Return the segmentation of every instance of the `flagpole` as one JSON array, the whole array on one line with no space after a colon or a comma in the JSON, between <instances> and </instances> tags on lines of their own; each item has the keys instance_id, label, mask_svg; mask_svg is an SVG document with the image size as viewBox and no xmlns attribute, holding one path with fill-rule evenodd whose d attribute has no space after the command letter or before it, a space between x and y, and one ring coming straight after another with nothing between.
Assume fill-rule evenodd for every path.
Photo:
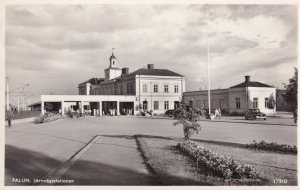
<instances>
[{"instance_id":1,"label":"flagpole","mask_svg":"<svg viewBox=\"0 0 300 190\"><path fill-rule=\"evenodd\" d=\"M208 109L209 116L211 112L211 108L210 93L210 49L209 45L210 47L209 40L209 33L208 24L209 18L208 9L208 5L206 5L207 21L207 28L205 29L207 29L206 33L207 31L206 37L207 35L207 74L208 80L207 78L208 82L208 105L209 111Z\"/></svg>"}]
</instances>

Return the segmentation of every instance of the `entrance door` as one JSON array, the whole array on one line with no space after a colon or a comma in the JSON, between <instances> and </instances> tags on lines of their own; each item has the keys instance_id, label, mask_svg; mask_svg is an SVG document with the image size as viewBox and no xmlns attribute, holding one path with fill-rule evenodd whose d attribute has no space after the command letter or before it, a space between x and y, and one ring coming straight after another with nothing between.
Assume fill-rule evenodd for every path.
<instances>
[{"instance_id":1,"label":"entrance door","mask_svg":"<svg viewBox=\"0 0 300 190\"><path fill-rule=\"evenodd\" d=\"M179 106L179 101L174 101L174 109L177 109Z\"/></svg>"},{"instance_id":2,"label":"entrance door","mask_svg":"<svg viewBox=\"0 0 300 190\"><path fill-rule=\"evenodd\" d=\"M143 110L146 110L147 112L148 108L148 102L147 101L143 101Z\"/></svg>"}]
</instances>

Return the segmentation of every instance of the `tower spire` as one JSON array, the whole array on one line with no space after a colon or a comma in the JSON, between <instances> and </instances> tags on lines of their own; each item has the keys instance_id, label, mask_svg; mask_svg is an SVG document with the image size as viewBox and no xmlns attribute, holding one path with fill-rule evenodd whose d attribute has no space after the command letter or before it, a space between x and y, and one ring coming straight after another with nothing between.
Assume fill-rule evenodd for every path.
<instances>
[{"instance_id":1,"label":"tower spire","mask_svg":"<svg viewBox=\"0 0 300 190\"><path fill-rule=\"evenodd\" d=\"M114 49L116 48L112 48L112 54L109 59L110 63L110 67L108 68L116 68L116 58L114 54Z\"/></svg>"}]
</instances>

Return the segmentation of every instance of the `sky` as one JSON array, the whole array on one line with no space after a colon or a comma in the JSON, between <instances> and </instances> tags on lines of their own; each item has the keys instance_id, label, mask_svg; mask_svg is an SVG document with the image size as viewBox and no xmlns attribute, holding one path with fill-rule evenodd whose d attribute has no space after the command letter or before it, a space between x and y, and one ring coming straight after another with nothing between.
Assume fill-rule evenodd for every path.
<instances>
[{"instance_id":1,"label":"sky","mask_svg":"<svg viewBox=\"0 0 300 190\"><path fill-rule=\"evenodd\" d=\"M114 47L118 68L129 67L130 73L149 64L154 64L155 68L167 69L186 76L186 91L206 89L207 85L207 48L209 43L210 55L210 63L211 89L228 88L244 81L244 75L250 75L252 80L283 88L283 83L288 83L288 79L292 77L297 63L297 6L293 5L207 5L188 4L184 5L110 5L6 5L5 63L9 86L12 102L18 97L23 98L23 102L37 102L42 94L78 94L77 85L93 77L104 77L104 71L109 65L109 58Z\"/></svg>"}]
</instances>

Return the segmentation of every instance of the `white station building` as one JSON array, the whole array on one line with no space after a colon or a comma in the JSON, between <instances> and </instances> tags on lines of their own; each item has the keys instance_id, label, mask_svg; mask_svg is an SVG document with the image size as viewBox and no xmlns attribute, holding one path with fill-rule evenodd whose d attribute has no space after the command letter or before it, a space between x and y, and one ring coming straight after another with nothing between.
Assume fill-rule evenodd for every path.
<instances>
[{"instance_id":1,"label":"white station building","mask_svg":"<svg viewBox=\"0 0 300 190\"><path fill-rule=\"evenodd\" d=\"M245 76L245 81L241 83L231 87L228 89L216 89L210 91L211 96L210 100L212 110L219 108L224 112L231 113L235 112L238 113L245 113L247 109L253 108L257 108L261 111L268 115L272 115L276 113L276 108L270 109L268 105L270 96L272 95L276 98L276 88L269 85L254 81L250 81L250 76ZM201 91L192 91L184 93L184 100L194 107L200 108L201 107L208 108L208 90L203 90Z\"/></svg>"},{"instance_id":2,"label":"white station building","mask_svg":"<svg viewBox=\"0 0 300 190\"><path fill-rule=\"evenodd\" d=\"M79 95L41 95L41 111L61 111L63 115L68 111L75 111L86 112L97 117L104 114L124 115L123 114L135 115L139 113L139 107L143 110L148 111L152 110L154 114L161 114L170 109L174 109L178 107L185 91L185 77L172 71L165 69L156 69L153 64L148 64L146 68L142 68L130 73L128 68L118 68L116 56L112 53L109 60L109 67L105 71L105 78L92 78L78 85Z\"/></svg>"},{"instance_id":3,"label":"white station building","mask_svg":"<svg viewBox=\"0 0 300 190\"><path fill-rule=\"evenodd\" d=\"M123 115L134 115L138 114L140 110L145 111L151 111L155 114L163 114L166 110L175 109L179 106L179 101L184 100L194 107L201 107L208 108L208 90L185 92L185 77L172 71L165 69L156 69L153 64L148 64L146 68L142 68L130 73L128 68L118 68L116 56L112 53L109 59L109 66L104 72L106 78L92 78L78 85L79 95L41 95L41 108L42 112L48 111L55 112L60 112L64 114L68 111L75 111L79 110L80 113L86 113L96 116L100 116L104 114ZM250 80L250 76L245 76L245 81L239 84L226 89L219 89L211 90L211 100L210 104L212 110L219 108L224 112L231 113L243 113L250 108L258 108L263 112L269 115L275 114L277 108L271 109L268 108L269 97L273 94L276 99L276 89L269 85Z\"/></svg>"}]
</instances>

